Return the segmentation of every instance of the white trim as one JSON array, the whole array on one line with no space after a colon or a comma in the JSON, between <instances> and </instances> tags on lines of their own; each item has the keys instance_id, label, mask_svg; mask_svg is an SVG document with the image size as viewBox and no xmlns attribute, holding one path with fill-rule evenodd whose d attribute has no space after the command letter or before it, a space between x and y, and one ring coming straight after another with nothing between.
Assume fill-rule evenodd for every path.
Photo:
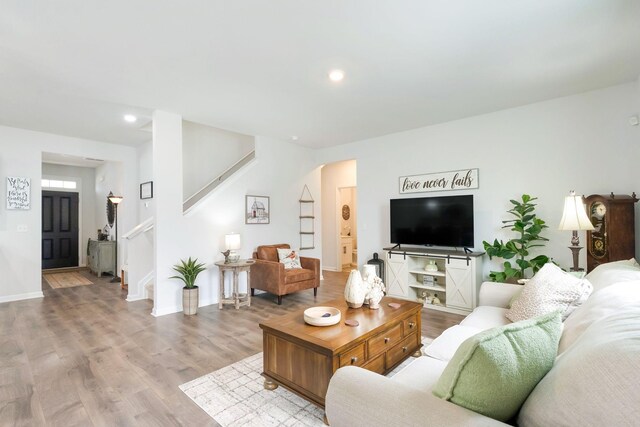
<instances>
[{"instance_id":1,"label":"white trim","mask_svg":"<svg viewBox=\"0 0 640 427\"><path fill-rule=\"evenodd\" d=\"M154 305L153 311L152 309L151 315L155 317L158 317L170 314L178 313L183 311L181 306L166 307L161 309L157 309Z\"/></svg>"},{"instance_id":2,"label":"white trim","mask_svg":"<svg viewBox=\"0 0 640 427\"><path fill-rule=\"evenodd\" d=\"M4 296L0 296L0 303L10 302L15 301L25 300L30 299L41 298L45 297L42 291L37 291L39 292L33 292L29 293L19 294Z\"/></svg>"},{"instance_id":3,"label":"white trim","mask_svg":"<svg viewBox=\"0 0 640 427\"><path fill-rule=\"evenodd\" d=\"M327 266L323 266L323 270L331 271L334 272L338 272L342 270L337 269L339 268Z\"/></svg>"}]
</instances>

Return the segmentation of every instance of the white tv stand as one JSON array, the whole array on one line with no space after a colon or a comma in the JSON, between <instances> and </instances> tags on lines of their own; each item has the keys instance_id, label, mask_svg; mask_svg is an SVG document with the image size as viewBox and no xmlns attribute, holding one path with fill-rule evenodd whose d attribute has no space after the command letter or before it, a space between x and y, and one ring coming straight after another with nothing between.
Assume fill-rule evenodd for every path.
<instances>
[{"instance_id":1,"label":"white tv stand","mask_svg":"<svg viewBox=\"0 0 640 427\"><path fill-rule=\"evenodd\" d=\"M388 295L409 300L416 301L425 291L432 296L437 295L441 304L430 304L425 301L424 308L465 315L471 312L477 305L479 288L482 281L482 263L484 252L466 252L425 248L397 247L384 248L386 268L385 282ZM431 260L438 266L438 271L426 271L425 267ZM422 284L424 276L434 276L434 283L427 285Z\"/></svg>"}]
</instances>

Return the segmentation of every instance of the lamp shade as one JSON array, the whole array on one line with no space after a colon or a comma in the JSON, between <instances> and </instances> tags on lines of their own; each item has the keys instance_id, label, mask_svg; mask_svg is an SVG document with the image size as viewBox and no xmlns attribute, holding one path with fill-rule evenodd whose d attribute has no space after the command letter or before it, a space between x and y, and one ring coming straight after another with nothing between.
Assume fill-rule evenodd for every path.
<instances>
[{"instance_id":1,"label":"lamp shade","mask_svg":"<svg viewBox=\"0 0 640 427\"><path fill-rule=\"evenodd\" d=\"M572 192L570 196L565 197L563 215L559 225L559 230L571 231L582 230L593 230L594 228L586 212L585 206L582 196L577 196Z\"/></svg>"},{"instance_id":2,"label":"lamp shade","mask_svg":"<svg viewBox=\"0 0 640 427\"><path fill-rule=\"evenodd\" d=\"M233 234L229 234L225 235L225 243L226 249L231 250L235 250L240 249L241 245L241 242L240 235L236 233L231 233Z\"/></svg>"},{"instance_id":3,"label":"lamp shade","mask_svg":"<svg viewBox=\"0 0 640 427\"><path fill-rule=\"evenodd\" d=\"M108 198L112 203L117 205L118 204L123 200L123 197L121 196L116 196L110 193L110 194L108 197Z\"/></svg>"}]
</instances>

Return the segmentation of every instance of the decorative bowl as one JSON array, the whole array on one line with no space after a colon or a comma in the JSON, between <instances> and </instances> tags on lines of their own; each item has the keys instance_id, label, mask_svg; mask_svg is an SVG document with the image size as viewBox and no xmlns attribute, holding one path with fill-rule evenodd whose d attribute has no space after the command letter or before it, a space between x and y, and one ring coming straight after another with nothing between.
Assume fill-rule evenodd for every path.
<instances>
[{"instance_id":1,"label":"decorative bowl","mask_svg":"<svg viewBox=\"0 0 640 427\"><path fill-rule=\"evenodd\" d=\"M337 308L325 306L321 306L317 307L312 307L304 311L304 321L309 324L315 326L330 326L338 323L341 319L341 312Z\"/></svg>"}]
</instances>

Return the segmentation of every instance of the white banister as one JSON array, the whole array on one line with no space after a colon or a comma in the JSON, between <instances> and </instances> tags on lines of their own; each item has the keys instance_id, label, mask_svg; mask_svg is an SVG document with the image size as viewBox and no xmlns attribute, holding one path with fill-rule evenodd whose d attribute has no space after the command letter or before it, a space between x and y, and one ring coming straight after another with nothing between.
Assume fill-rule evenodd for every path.
<instances>
[{"instance_id":1,"label":"white banister","mask_svg":"<svg viewBox=\"0 0 640 427\"><path fill-rule=\"evenodd\" d=\"M154 219L155 218L151 217L136 226L128 232L121 236L125 239L130 240L141 234L153 229L154 225Z\"/></svg>"}]
</instances>

